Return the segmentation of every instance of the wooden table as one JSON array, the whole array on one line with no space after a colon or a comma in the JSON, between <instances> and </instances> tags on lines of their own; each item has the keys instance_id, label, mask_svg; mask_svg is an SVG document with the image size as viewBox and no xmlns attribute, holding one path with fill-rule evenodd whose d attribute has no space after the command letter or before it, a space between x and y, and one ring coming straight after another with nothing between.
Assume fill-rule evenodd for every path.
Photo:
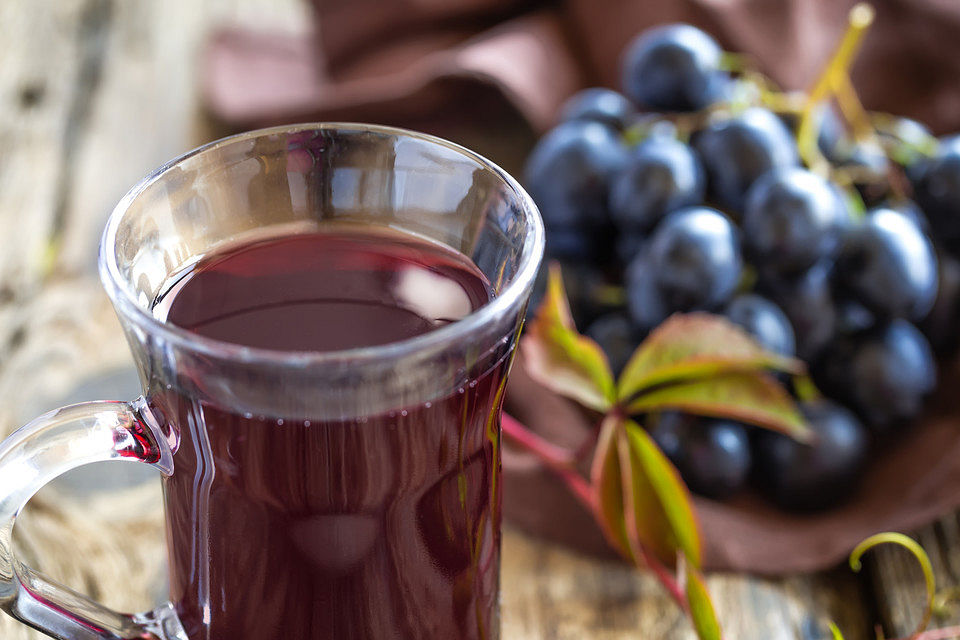
<instances>
[{"instance_id":1,"label":"wooden table","mask_svg":"<svg viewBox=\"0 0 960 640\"><path fill-rule=\"evenodd\" d=\"M62 401L63 394L83 381L130 363L112 311L97 281L94 268L96 243L108 212L129 186L156 165L218 134L203 122L196 92L198 51L211 27L234 21L295 32L307 23L305 9L298 0L0 0L0 229L4 229L0 261L0 435L7 433L28 414ZM507 530L503 561L503 637L510 640L561 639L692 638L691 631L653 579L620 565L595 561ZM162 528L156 483L81 504L50 490L32 502L18 528L18 544L27 560L73 587L118 608L140 611L159 599L163 572ZM896 552L879 552L861 577L842 568L821 574L769 580L737 575L714 575L708 580L729 638L767 640L828 638L825 620L836 619L851 640L870 637L873 624L882 623L890 636L907 634L921 606L923 584L911 563ZM960 520L954 514L918 534L932 556L941 586L957 585L960 574ZM4 618L0 621L0 639L15 640L38 637ZM960 613L938 623L960 621Z\"/></svg>"}]
</instances>

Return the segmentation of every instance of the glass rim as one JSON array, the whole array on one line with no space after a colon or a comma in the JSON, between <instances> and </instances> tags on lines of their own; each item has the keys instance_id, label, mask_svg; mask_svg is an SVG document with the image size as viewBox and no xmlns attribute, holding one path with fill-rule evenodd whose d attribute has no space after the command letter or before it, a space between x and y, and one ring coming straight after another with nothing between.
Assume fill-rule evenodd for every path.
<instances>
[{"instance_id":1,"label":"glass rim","mask_svg":"<svg viewBox=\"0 0 960 640\"><path fill-rule=\"evenodd\" d=\"M243 362L302 367L350 361L375 361L400 358L458 342L522 304L522 298L536 277L545 242L543 224L536 204L515 178L490 160L462 146L439 137L397 127L349 122L311 122L257 129L221 138L195 148L165 163L144 177L127 192L111 212L101 238L98 259L100 279L119 315L152 334L158 334L171 344L209 356ZM118 228L131 205L144 191L186 160L228 145L270 135L295 133L305 131L377 132L400 138L411 138L444 147L476 163L482 168L495 174L512 193L520 207L528 232L525 237L516 272L500 293L478 309L461 319L417 336L386 344L332 351L295 351L251 347L207 337L158 319L138 301L126 286L114 250Z\"/></svg>"}]
</instances>

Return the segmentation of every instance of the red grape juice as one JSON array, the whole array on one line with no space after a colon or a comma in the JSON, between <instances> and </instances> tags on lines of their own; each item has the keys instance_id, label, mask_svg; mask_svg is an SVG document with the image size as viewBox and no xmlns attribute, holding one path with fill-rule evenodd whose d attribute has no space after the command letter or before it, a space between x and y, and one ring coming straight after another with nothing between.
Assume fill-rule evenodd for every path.
<instances>
[{"instance_id":1,"label":"red grape juice","mask_svg":"<svg viewBox=\"0 0 960 640\"><path fill-rule=\"evenodd\" d=\"M294 418L246 413L173 387L153 393L151 400L178 436L174 474L165 481L171 595L190 640L462 640L499 638L499 406L511 350L510 341L460 388L422 404L344 420ZM407 234L349 228L263 238L207 257L165 289L153 308L158 318L203 336L250 347L289 351L330 351L384 344L410 338L466 316L492 298L491 286L474 264L456 252Z\"/></svg>"}]
</instances>

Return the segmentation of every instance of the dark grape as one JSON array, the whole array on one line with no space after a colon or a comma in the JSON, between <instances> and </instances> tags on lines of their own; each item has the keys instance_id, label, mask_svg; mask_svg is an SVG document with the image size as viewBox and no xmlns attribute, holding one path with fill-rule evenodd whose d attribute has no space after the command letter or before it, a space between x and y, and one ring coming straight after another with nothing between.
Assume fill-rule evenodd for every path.
<instances>
[{"instance_id":1,"label":"dark grape","mask_svg":"<svg viewBox=\"0 0 960 640\"><path fill-rule=\"evenodd\" d=\"M609 313L598 318L590 324L585 333L591 338L598 343L606 354L612 370L617 377L622 371L640 341L629 318L624 313Z\"/></svg>"},{"instance_id":2,"label":"dark grape","mask_svg":"<svg viewBox=\"0 0 960 640\"><path fill-rule=\"evenodd\" d=\"M923 407L924 398L936 387L936 370L932 350L926 339L918 329L905 320L898 319L880 325L861 335L843 336L834 341L822 360L818 362L813 372L818 383L825 392L839 399L855 410L868 425L880 432L887 432L918 416Z\"/></svg>"},{"instance_id":3,"label":"dark grape","mask_svg":"<svg viewBox=\"0 0 960 640\"><path fill-rule=\"evenodd\" d=\"M690 489L702 495L717 499L727 498L739 491L746 483L752 464L750 444L746 428L739 422L706 418L675 412L664 412L655 418L651 436L665 454L677 468Z\"/></svg>"},{"instance_id":4,"label":"dark grape","mask_svg":"<svg viewBox=\"0 0 960 640\"><path fill-rule=\"evenodd\" d=\"M869 213L865 221L847 231L836 265L836 282L842 291L878 315L886 317L901 317L916 320L922 319L933 305L937 288L937 272L935 255L931 242L910 218L900 212L880 207Z\"/></svg>"},{"instance_id":5,"label":"dark grape","mask_svg":"<svg viewBox=\"0 0 960 640\"><path fill-rule=\"evenodd\" d=\"M895 210L901 213L911 220L923 234L929 238L933 238L932 231L929 221L924 213L917 204L912 200L906 199L892 200L886 201L880 205L880 208L887 208Z\"/></svg>"},{"instance_id":6,"label":"dark grape","mask_svg":"<svg viewBox=\"0 0 960 640\"><path fill-rule=\"evenodd\" d=\"M645 252L640 254L628 265L625 275L625 286L629 315L639 336L643 336L656 327L673 312L668 308L655 279L655 271L651 268Z\"/></svg>"},{"instance_id":7,"label":"dark grape","mask_svg":"<svg viewBox=\"0 0 960 640\"><path fill-rule=\"evenodd\" d=\"M553 227L547 229L545 255L549 259L555 259L565 263L589 263L606 264L613 256L610 247L616 234L612 228L601 227L590 229L579 227Z\"/></svg>"},{"instance_id":8,"label":"dark grape","mask_svg":"<svg viewBox=\"0 0 960 640\"><path fill-rule=\"evenodd\" d=\"M788 436L768 431L758 433L755 443L754 456L758 486L778 505L787 509L807 511L823 509L835 505L849 496L856 487L862 472L869 443L868 434L854 415L842 406L826 400L803 404L801 409L815 438L810 444L802 443Z\"/></svg>"},{"instance_id":9,"label":"dark grape","mask_svg":"<svg viewBox=\"0 0 960 640\"><path fill-rule=\"evenodd\" d=\"M936 351L940 352L949 352L955 350L960 342L960 260L941 250L938 254L939 279L937 296L932 309L920 326Z\"/></svg>"},{"instance_id":10,"label":"dark grape","mask_svg":"<svg viewBox=\"0 0 960 640\"><path fill-rule=\"evenodd\" d=\"M759 107L752 107L738 115L715 121L693 136L692 143L703 163L708 177L708 192L717 203L736 212L742 211L747 191L760 176L772 169L797 166L799 161L795 142L781 120L770 111Z\"/></svg>"},{"instance_id":11,"label":"dark grape","mask_svg":"<svg viewBox=\"0 0 960 640\"><path fill-rule=\"evenodd\" d=\"M621 264L628 264L641 253L646 243L646 237L640 233L620 232L616 239L616 248L617 256Z\"/></svg>"},{"instance_id":12,"label":"dark grape","mask_svg":"<svg viewBox=\"0 0 960 640\"><path fill-rule=\"evenodd\" d=\"M627 98L618 92L607 88L595 87L582 90L571 97L561 106L560 117L561 121L578 120L586 120L599 122L619 131L626 129L632 122L635 112L635 108Z\"/></svg>"},{"instance_id":13,"label":"dark grape","mask_svg":"<svg viewBox=\"0 0 960 640\"><path fill-rule=\"evenodd\" d=\"M773 302L757 294L739 294L727 306L723 314L754 337L759 345L769 351L787 356L795 356L796 342L792 327L785 313Z\"/></svg>"},{"instance_id":14,"label":"dark grape","mask_svg":"<svg viewBox=\"0 0 960 640\"><path fill-rule=\"evenodd\" d=\"M577 325L601 347L618 376L643 338L675 312L708 311L723 314L769 351L805 360L817 385L829 398L800 405L816 437L809 445L759 427L672 411L650 416L650 433L696 493L722 499L739 491L750 472L774 502L788 509L813 510L829 507L851 494L861 476L872 435L886 437L918 417L938 380L933 354L960 349L960 133L936 141L922 124L905 118L870 114L877 136L859 136L841 119L834 100L821 101L812 112L819 150L831 165L830 181L804 168L796 145L797 113L776 114L757 100L767 85L749 73L730 75L719 43L699 29L688 24L669 24L643 31L625 50L621 66L622 93L597 86L575 93L561 107L558 125L538 142L525 167L526 186L540 209L547 232L546 256L561 261L570 308ZM543 298L544 269L536 280L530 310ZM900 187L904 173L913 186L911 201Z\"/></svg>"},{"instance_id":15,"label":"dark grape","mask_svg":"<svg viewBox=\"0 0 960 640\"><path fill-rule=\"evenodd\" d=\"M841 334L855 334L868 330L876 325L877 321L876 315L860 303L854 300L842 299L835 302L837 321L837 332Z\"/></svg>"},{"instance_id":16,"label":"dark grape","mask_svg":"<svg viewBox=\"0 0 960 640\"><path fill-rule=\"evenodd\" d=\"M914 182L915 196L918 203L928 218L938 241L946 242L953 250L960 242L960 136L952 136L942 140L936 153L932 158L919 160L910 172Z\"/></svg>"},{"instance_id":17,"label":"dark grape","mask_svg":"<svg viewBox=\"0 0 960 640\"><path fill-rule=\"evenodd\" d=\"M722 95L730 76L720 69L722 51L717 43L707 34L693 26L685 24L672 24L649 29L638 36L627 48L622 65L622 84L625 94L640 106L647 109L673 111L692 111L705 107Z\"/></svg>"},{"instance_id":18,"label":"dark grape","mask_svg":"<svg viewBox=\"0 0 960 640\"><path fill-rule=\"evenodd\" d=\"M525 318L526 322L532 321L535 317L542 302L546 292L548 277L548 267L546 262L543 262L537 272L527 306Z\"/></svg>"},{"instance_id":19,"label":"dark grape","mask_svg":"<svg viewBox=\"0 0 960 640\"><path fill-rule=\"evenodd\" d=\"M539 141L526 163L526 184L543 217L549 235L559 236L558 228L564 230L568 237L559 243L555 237L550 253L557 257L566 257L568 252L575 254L594 254L602 250L608 241L603 237L610 224L607 209L607 200L610 180L624 165L627 155L617 133L601 123L589 121L569 121L556 127Z\"/></svg>"},{"instance_id":20,"label":"dark grape","mask_svg":"<svg viewBox=\"0 0 960 640\"><path fill-rule=\"evenodd\" d=\"M794 329L797 345L797 354L807 362L814 361L833 338L837 329L837 314L830 288L831 275L833 266L831 262L826 260L818 263L802 274L787 277L777 276L762 278L760 284L760 289L784 311Z\"/></svg>"},{"instance_id":21,"label":"dark grape","mask_svg":"<svg viewBox=\"0 0 960 640\"><path fill-rule=\"evenodd\" d=\"M609 310L609 306L599 297L606 284L606 279L602 270L591 264L568 263L563 265L562 271L565 290L568 298L573 317L578 327L585 327L597 317Z\"/></svg>"},{"instance_id":22,"label":"dark grape","mask_svg":"<svg viewBox=\"0 0 960 640\"><path fill-rule=\"evenodd\" d=\"M848 215L844 204L829 182L806 170L794 166L772 170L759 178L748 191L742 223L745 250L761 269L770 269L782 273L798 273L810 267L816 262L831 255L836 248L841 230L846 226Z\"/></svg>"},{"instance_id":23,"label":"dark grape","mask_svg":"<svg viewBox=\"0 0 960 640\"><path fill-rule=\"evenodd\" d=\"M658 227L652 237L645 256L658 289L669 312L714 308L725 303L733 293L739 281L742 267L737 230L725 216L717 211L706 207L690 207L669 214Z\"/></svg>"},{"instance_id":24,"label":"dark grape","mask_svg":"<svg viewBox=\"0 0 960 640\"><path fill-rule=\"evenodd\" d=\"M698 158L688 146L677 140L664 137L655 137L646 140L631 150L626 166L612 181L609 206L612 219L622 233L646 233L656 225L667 213L683 207L699 204L705 195L705 177Z\"/></svg>"}]
</instances>

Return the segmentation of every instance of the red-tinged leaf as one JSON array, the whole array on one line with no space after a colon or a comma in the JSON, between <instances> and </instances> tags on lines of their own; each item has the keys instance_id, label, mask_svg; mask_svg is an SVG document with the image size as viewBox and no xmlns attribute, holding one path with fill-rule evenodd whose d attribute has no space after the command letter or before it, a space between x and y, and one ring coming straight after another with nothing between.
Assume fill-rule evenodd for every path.
<instances>
[{"instance_id":1,"label":"red-tinged leaf","mask_svg":"<svg viewBox=\"0 0 960 640\"><path fill-rule=\"evenodd\" d=\"M623 476L625 517L628 539L632 545L642 545L666 566L674 566L679 552L683 554L691 566L698 569L701 565L702 546L699 528L689 492L677 471L642 427L632 420L625 420L617 431L618 439L617 447Z\"/></svg>"},{"instance_id":2,"label":"red-tinged leaf","mask_svg":"<svg viewBox=\"0 0 960 640\"><path fill-rule=\"evenodd\" d=\"M521 352L527 372L542 385L587 407L604 412L612 406L616 398L615 385L608 361L601 347L592 340L577 333L572 320L559 268L555 263L551 268L545 297L522 342Z\"/></svg>"},{"instance_id":3,"label":"red-tinged leaf","mask_svg":"<svg viewBox=\"0 0 960 640\"><path fill-rule=\"evenodd\" d=\"M700 640L721 640L721 631L712 601L701 574L694 568L688 566L686 576L686 593L690 611L690 618Z\"/></svg>"},{"instance_id":4,"label":"red-tinged leaf","mask_svg":"<svg viewBox=\"0 0 960 640\"><path fill-rule=\"evenodd\" d=\"M663 410L679 410L694 414L720 418L728 418L764 427L785 433L801 441L809 441L811 433L794 401L771 376L761 373L728 373L709 378L680 382L653 389L636 397L629 405L629 413L634 414Z\"/></svg>"},{"instance_id":5,"label":"red-tinged leaf","mask_svg":"<svg viewBox=\"0 0 960 640\"><path fill-rule=\"evenodd\" d=\"M722 317L705 313L692 313L684 315L678 314L667 319L638 347L621 374L618 387L618 397L626 400L647 389L670 382L708 377L725 372L773 369L802 374L804 367L801 361L765 351L747 334L740 328Z\"/></svg>"},{"instance_id":6,"label":"red-tinged leaf","mask_svg":"<svg viewBox=\"0 0 960 640\"><path fill-rule=\"evenodd\" d=\"M625 519L625 533L632 556L639 559L644 557L644 549L661 563L669 567L676 563L676 551L677 545L658 498L642 468L641 464L631 450L630 442L624 427L621 423L616 430L616 450L621 471L621 490L622 500L621 509Z\"/></svg>"},{"instance_id":7,"label":"red-tinged leaf","mask_svg":"<svg viewBox=\"0 0 960 640\"><path fill-rule=\"evenodd\" d=\"M621 420L614 416L608 416L602 421L591 469L591 483L594 493L599 523L610 545L627 560L636 561L630 547L626 531L622 475L617 448L618 432L622 430Z\"/></svg>"}]
</instances>

